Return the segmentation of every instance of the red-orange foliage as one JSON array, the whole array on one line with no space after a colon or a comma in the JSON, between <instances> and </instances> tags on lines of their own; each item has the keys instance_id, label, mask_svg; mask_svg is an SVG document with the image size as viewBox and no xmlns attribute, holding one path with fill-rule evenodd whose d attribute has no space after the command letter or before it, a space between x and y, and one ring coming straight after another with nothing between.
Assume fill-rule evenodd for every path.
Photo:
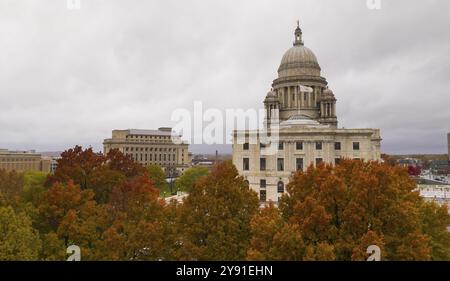
<instances>
[{"instance_id":1,"label":"red-orange foliage","mask_svg":"<svg viewBox=\"0 0 450 281\"><path fill-rule=\"evenodd\" d=\"M333 246L333 252L337 260L362 259L361 253L355 254L354 249L361 249L368 240L378 241L385 248L384 256L390 260L410 259L415 260L430 260L429 239L421 233L421 220L419 216L419 207L422 200L414 190L416 186L415 182L409 178L406 169L376 162L367 162L347 160L343 160L340 165L335 166L324 164L309 167L307 171L296 173L287 187L288 195L284 196L280 205L283 215L290 223L299 225L305 244L317 246L321 243L323 249L327 248L323 243ZM376 238L367 238L368 233Z\"/></svg>"}]
</instances>

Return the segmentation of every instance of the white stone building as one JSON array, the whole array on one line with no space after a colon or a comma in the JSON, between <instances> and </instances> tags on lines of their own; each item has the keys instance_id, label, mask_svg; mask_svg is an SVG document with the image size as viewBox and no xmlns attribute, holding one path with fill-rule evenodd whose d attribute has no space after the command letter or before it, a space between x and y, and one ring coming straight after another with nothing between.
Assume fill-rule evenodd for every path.
<instances>
[{"instance_id":1,"label":"white stone building","mask_svg":"<svg viewBox=\"0 0 450 281\"><path fill-rule=\"evenodd\" d=\"M381 160L380 149L381 139L379 129L350 129L338 128L338 122L336 114L336 99L332 91L328 88L326 79L321 76L321 70L316 57L311 50L304 46L301 29L297 25L294 44L284 55L278 70L278 78L273 81L272 88L264 100L266 116L264 130L256 131L233 131L233 162L241 175L245 177L249 184L260 196L261 203L271 200L276 203L285 191L285 187L293 173L321 162L337 164L341 158L368 160Z\"/></svg>"},{"instance_id":2,"label":"white stone building","mask_svg":"<svg viewBox=\"0 0 450 281\"><path fill-rule=\"evenodd\" d=\"M157 130L139 130L135 129L117 130L112 130L112 138L105 139L103 143L105 156L111 149L117 149L126 155L130 156L136 161L146 166L152 164L160 165L167 173L169 169L176 171L180 174L190 167L191 163L191 155L188 150L188 144L181 142L181 136L173 133L171 128L166 128L162 127Z\"/></svg>"}]
</instances>

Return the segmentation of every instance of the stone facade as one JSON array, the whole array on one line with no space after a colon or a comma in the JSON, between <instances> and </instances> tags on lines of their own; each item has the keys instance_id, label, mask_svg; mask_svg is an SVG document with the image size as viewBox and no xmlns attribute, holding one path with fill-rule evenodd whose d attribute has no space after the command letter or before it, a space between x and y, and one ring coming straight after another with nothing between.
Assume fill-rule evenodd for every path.
<instances>
[{"instance_id":1,"label":"stone facade","mask_svg":"<svg viewBox=\"0 0 450 281\"><path fill-rule=\"evenodd\" d=\"M381 160L380 146L381 138L379 129L350 129L338 128L338 124L336 112L336 99L333 92L328 88L326 79L320 76L321 69L313 52L304 46L301 29L298 25L295 34L294 46L286 52L282 59L278 72L278 78L274 80L271 90L264 99L265 113L264 130L256 131L233 131L233 161L239 172L247 181L250 187L258 193L262 202L270 201L277 202L285 191L285 187L292 175L297 171L322 162L337 164L343 158L366 160Z\"/></svg>"},{"instance_id":2,"label":"stone facade","mask_svg":"<svg viewBox=\"0 0 450 281\"><path fill-rule=\"evenodd\" d=\"M118 149L123 153L130 156L136 161L146 166L152 164L158 164L168 172L168 169L175 169L180 174L190 167L191 161L191 156L188 150L188 144L181 143L181 136L173 135L171 128L160 128L157 130L138 130L134 129L122 130L112 130L112 138L103 141L105 155L112 149Z\"/></svg>"},{"instance_id":3,"label":"stone facade","mask_svg":"<svg viewBox=\"0 0 450 281\"><path fill-rule=\"evenodd\" d=\"M51 164L51 158L44 157L34 151L11 151L4 149L0 149L0 169L11 171L13 170L18 172L31 171L39 171L49 173Z\"/></svg>"}]
</instances>

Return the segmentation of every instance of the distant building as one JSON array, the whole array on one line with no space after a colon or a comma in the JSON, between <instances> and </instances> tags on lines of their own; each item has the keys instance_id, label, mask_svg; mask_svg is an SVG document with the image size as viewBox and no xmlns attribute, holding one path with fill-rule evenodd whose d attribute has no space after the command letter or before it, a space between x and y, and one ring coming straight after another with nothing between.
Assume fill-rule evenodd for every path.
<instances>
[{"instance_id":1,"label":"distant building","mask_svg":"<svg viewBox=\"0 0 450 281\"><path fill-rule=\"evenodd\" d=\"M18 172L31 171L39 171L49 173L51 169L51 158L42 156L41 154L37 153L33 150L27 151L10 151L6 149L0 149L0 168L9 171L13 170Z\"/></svg>"},{"instance_id":2,"label":"distant building","mask_svg":"<svg viewBox=\"0 0 450 281\"><path fill-rule=\"evenodd\" d=\"M431 163L430 167L433 174L441 175L445 175L449 174L449 161L447 160L433 160Z\"/></svg>"},{"instance_id":3,"label":"distant building","mask_svg":"<svg viewBox=\"0 0 450 281\"><path fill-rule=\"evenodd\" d=\"M446 204L450 207L450 185L437 181L425 179L416 179L417 185L417 190L423 198L427 201L431 201L435 202L440 205Z\"/></svg>"},{"instance_id":4,"label":"distant building","mask_svg":"<svg viewBox=\"0 0 450 281\"><path fill-rule=\"evenodd\" d=\"M409 166L415 167L420 166L420 161L418 159L410 158L405 158L403 159L399 159L397 162L399 166L406 167L411 167Z\"/></svg>"},{"instance_id":5,"label":"distant building","mask_svg":"<svg viewBox=\"0 0 450 281\"><path fill-rule=\"evenodd\" d=\"M50 172L53 173L56 171L58 164L58 162L57 161L62 158L59 156L57 157L51 157L51 159Z\"/></svg>"},{"instance_id":6,"label":"distant building","mask_svg":"<svg viewBox=\"0 0 450 281\"><path fill-rule=\"evenodd\" d=\"M217 150L214 156L210 155L205 155L201 154L195 155L192 159L192 165L194 166L205 167L211 170L216 164L222 161L219 157L218 151Z\"/></svg>"},{"instance_id":7,"label":"distant building","mask_svg":"<svg viewBox=\"0 0 450 281\"><path fill-rule=\"evenodd\" d=\"M173 170L182 173L190 166L191 160L191 156L188 150L188 144L181 142L181 136L172 134L172 128L160 128L157 130L139 130L135 129L117 130L112 130L112 138L103 141L105 155L112 149L117 149L126 155L130 155L134 160L146 166L151 164L155 164L159 165L172 175Z\"/></svg>"}]
</instances>

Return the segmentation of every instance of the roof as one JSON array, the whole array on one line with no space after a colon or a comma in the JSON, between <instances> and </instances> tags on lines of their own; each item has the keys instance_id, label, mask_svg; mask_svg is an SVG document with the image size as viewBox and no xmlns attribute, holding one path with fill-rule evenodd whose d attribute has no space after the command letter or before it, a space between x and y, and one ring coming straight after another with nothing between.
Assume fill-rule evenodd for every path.
<instances>
[{"instance_id":1,"label":"roof","mask_svg":"<svg viewBox=\"0 0 450 281\"><path fill-rule=\"evenodd\" d=\"M299 115L294 115L292 116L287 120L280 123L280 127L296 126L315 127L330 127L326 125L321 125L318 121L314 120L308 116L303 114L297 114Z\"/></svg>"},{"instance_id":2,"label":"roof","mask_svg":"<svg viewBox=\"0 0 450 281\"><path fill-rule=\"evenodd\" d=\"M177 134L172 134L172 132L168 131L152 130L134 129L130 129L128 130L130 135L139 135L164 136L170 136L175 135Z\"/></svg>"},{"instance_id":3,"label":"roof","mask_svg":"<svg viewBox=\"0 0 450 281\"><path fill-rule=\"evenodd\" d=\"M278 71L279 77L283 77L297 75L305 75L320 76L320 70L321 70L316 57L314 53L308 48L302 45L298 45L293 47L286 51L282 58Z\"/></svg>"}]
</instances>

